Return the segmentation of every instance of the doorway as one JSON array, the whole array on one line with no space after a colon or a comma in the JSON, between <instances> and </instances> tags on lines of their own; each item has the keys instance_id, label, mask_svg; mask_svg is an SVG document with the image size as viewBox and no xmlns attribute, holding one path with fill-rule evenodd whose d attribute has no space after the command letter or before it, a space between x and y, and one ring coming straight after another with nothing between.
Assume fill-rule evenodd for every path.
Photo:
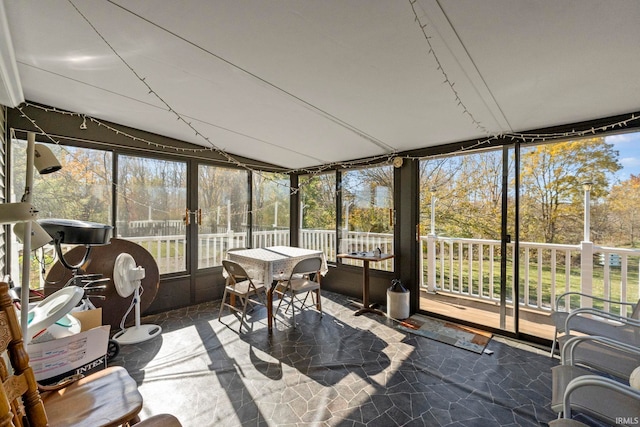
<instances>
[{"instance_id":1,"label":"doorway","mask_svg":"<svg viewBox=\"0 0 640 427\"><path fill-rule=\"evenodd\" d=\"M443 157L425 159L420 162L420 262L423 284L420 289L420 310L461 322L512 333L517 333L518 305L513 303L519 299L517 286L518 272L515 268L518 262L517 239L516 147L511 146L500 149L457 153Z\"/></svg>"}]
</instances>

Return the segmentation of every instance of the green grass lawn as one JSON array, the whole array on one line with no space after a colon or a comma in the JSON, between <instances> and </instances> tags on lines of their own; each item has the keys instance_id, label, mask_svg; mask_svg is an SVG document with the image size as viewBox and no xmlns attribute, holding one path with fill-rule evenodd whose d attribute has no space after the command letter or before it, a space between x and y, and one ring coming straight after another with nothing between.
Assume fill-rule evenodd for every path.
<instances>
[{"instance_id":1,"label":"green grass lawn","mask_svg":"<svg viewBox=\"0 0 640 427\"><path fill-rule=\"evenodd\" d=\"M552 291L552 272L549 263L542 265L538 271L538 263L530 260L528 279L526 273L526 267L521 265L519 271L519 302L534 306L538 306L538 295L540 295L541 305L547 308L551 308ZM437 286L442 287L445 291L449 290L469 295L469 271L471 269L472 295L478 296L480 262L475 260L469 265L468 261L462 261L462 278L460 274L460 262L454 259L451 264L447 258L443 270L441 263L437 261ZM620 267L610 267L609 272L610 290L605 295L605 270L603 266L595 264L593 274L593 288L591 294L619 301L622 293L622 272ZM492 266L489 260L482 260L482 296L488 298L499 300L500 284L500 265L497 259ZM567 290L581 292L580 266L570 266L568 287L565 264L556 264L554 298ZM630 259L628 261L628 267L626 281L626 301L635 302L640 298L639 289L638 258ZM509 259L507 267L507 300L513 300L513 262ZM493 270L493 295L490 294L491 287L490 278L491 267ZM579 297L572 297L572 306L579 306ZM525 285L528 285L528 299L525 300ZM594 307L603 308L603 303L595 302ZM426 279L426 259L424 275ZM444 285L441 279L444 274ZM523 257L520 263L524 264Z\"/></svg>"}]
</instances>

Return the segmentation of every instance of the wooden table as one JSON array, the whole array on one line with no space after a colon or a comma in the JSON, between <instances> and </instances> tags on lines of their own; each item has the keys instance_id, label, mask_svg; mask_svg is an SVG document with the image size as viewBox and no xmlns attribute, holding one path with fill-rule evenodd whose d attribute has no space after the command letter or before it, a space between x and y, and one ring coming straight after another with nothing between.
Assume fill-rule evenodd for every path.
<instances>
[{"instance_id":1,"label":"wooden table","mask_svg":"<svg viewBox=\"0 0 640 427\"><path fill-rule=\"evenodd\" d=\"M237 262L243 266L252 279L260 281L267 286L267 302L268 332L272 333L273 315L273 292L277 283L276 278L288 278L295 265L300 261L307 258L317 257L321 257L323 261L320 274L325 275L328 270L326 262L326 257L322 251L286 246L274 246L273 247L246 249L229 251L227 255L227 259Z\"/></svg>"},{"instance_id":2,"label":"wooden table","mask_svg":"<svg viewBox=\"0 0 640 427\"><path fill-rule=\"evenodd\" d=\"M353 252L349 253L339 254L336 257L341 258L350 259L363 261L363 278L362 287L363 299L362 308L356 311L354 315L358 316L364 313L369 312L377 314L384 315L385 313L375 308L375 306L369 303L369 282L370 270L369 266L370 262L377 262L393 258L394 254L380 254L379 256L375 256L373 252Z\"/></svg>"}]
</instances>

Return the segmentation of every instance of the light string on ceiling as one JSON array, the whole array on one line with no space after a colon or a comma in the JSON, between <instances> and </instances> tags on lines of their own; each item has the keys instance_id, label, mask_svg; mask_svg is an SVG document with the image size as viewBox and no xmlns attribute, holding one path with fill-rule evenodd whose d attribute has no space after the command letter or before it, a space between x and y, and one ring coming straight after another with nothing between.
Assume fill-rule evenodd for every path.
<instances>
[{"instance_id":1,"label":"light string on ceiling","mask_svg":"<svg viewBox=\"0 0 640 427\"><path fill-rule=\"evenodd\" d=\"M564 132L538 133L520 133L516 132L500 134L485 139L479 140L469 145L463 146L456 150L447 153L424 156L399 156L404 159L411 160L421 160L433 157L449 156L476 149L484 145L489 145L491 142L500 140L504 141L519 142L525 144L533 144L554 141L567 140L601 134L608 131L627 128L629 124L640 120L640 115L631 112L627 118L618 120L604 125L591 127L583 130L573 130Z\"/></svg>"},{"instance_id":2,"label":"light string on ceiling","mask_svg":"<svg viewBox=\"0 0 640 427\"><path fill-rule=\"evenodd\" d=\"M170 215L170 212L144 202L139 201L128 195L131 192L122 184L117 184L109 177L103 175L94 169L90 169L89 173L105 182L108 182L114 189L118 195L123 201L128 202L147 209L151 209L155 212L162 214ZM46 137L49 141L58 146L61 151L67 156L78 163L82 163L82 160L78 158L75 154L68 150L65 145L61 144L59 141L49 134L30 117L23 111L21 105L17 108L21 113L22 117L29 121L34 128L38 129L39 133ZM19 139L14 128L11 128L10 132L12 140L15 141ZM79 128L86 129L85 119L85 115L77 115L83 117L83 121ZM44 180L44 183L53 191L52 185L48 180Z\"/></svg>"},{"instance_id":3,"label":"light string on ceiling","mask_svg":"<svg viewBox=\"0 0 640 427\"><path fill-rule=\"evenodd\" d=\"M476 127L486 135L491 135L492 133L483 125L474 116L463 101L455 87L455 82L452 81L445 70L439 57L436 53L433 45L431 41L432 37L428 35L426 30L427 24L423 24L419 17L415 6L416 0L409 0L415 18L415 22L419 25L429 48L428 52L436 62L437 69L441 74L444 79L444 82L453 94L458 107L462 109L463 114L467 116Z\"/></svg>"},{"instance_id":4,"label":"light string on ceiling","mask_svg":"<svg viewBox=\"0 0 640 427\"><path fill-rule=\"evenodd\" d=\"M165 106L166 110L194 132L196 136L207 142L208 147L190 148L172 146L138 137L85 114L75 113L28 103L30 107L81 118L80 129L86 129L87 120L114 133L155 148L167 151L172 150L179 153L192 154L211 152L217 152L228 163L242 169L252 172L277 185L287 187L292 195L297 193L305 183L300 184L298 188L293 188L280 180L271 178L271 173L251 166L239 160L216 145L178 112L154 90L144 77L140 76L133 67L126 62L88 20L78 11L111 50L147 89L153 95ZM594 135L611 130L622 129L640 118L633 113L624 119L604 125L576 131L544 133L511 132L493 135L479 122L469 110L459 94L437 55L427 31L427 24L422 23L415 9L416 0L409 0L415 17L429 48L428 52L435 60L438 70L444 78L444 82L452 92L455 101L462 111L481 132L488 136L446 154L451 155L490 145L495 142L510 140L525 143L534 143ZM398 156L397 151L347 162L334 162L311 168L283 169L277 172L283 174L300 173L313 176L334 169L346 169L371 165L377 163L391 164L395 156L413 160L421 160L442 155L420 156ZM262 212L274 209L277 202L271 202L259 208L255 208L250 211L246 210L246 206L235 206L229 214L234 218L248 214L255 215ZM127 191L119 185L111 182L118 193L125 200L148 209L150 204L135 200L127 195ZM44 135L55 144L64 147L27 116L22 107L17 107L23 116ZM154 207L156 212L167 212ZM197 214L192 211L187 211L187 215ZM96 171L92 171L97 176L101 176ZM206 215L214 215L213 211ZM99 178L106 180L105 176Z\"/></svg>"},{"instance_id":5,"label":"light string on ceiling","mask_svg":"<svg viewBox=\"0 0 640 427\"><path fill-rule=\"evenodd\" d=\"M102 175L95 169L91 169L87 171L104 182L109 182L123 202L127 202L146 209L151 209L156 213L171 215L171 212L159 208L155 205L139 201L128 195L131 191L123 184L117 184L109 177ZM58 146L58 147L64 155L59 157L61 159L71 159L77 163L83 163L83 160L77 157L75 153L71 151L64 145L47 133L31 118L23 113L23 118L28 119L34 128L38 129L39 133L47 137L50 142ZM231 209L230 214L231 218L245 216L249 213L254 215L264 211L273 210L277 202L273 201L264 205L259 208L255 208L250 211L246 210L247 206L246 204L238 210L236 209ZM10 128L10 137L14 145L22 139L17 136L15 128ZM53 185L50 180L42 180L44 185L51 190L53 195L54 190ZM198 211L190 211L186 210L187 214L196 214ZM204 215L210 215L206 211Z\"/></svg>"},{"instance_id":6,"label":"light string on ceiling","mask_svg":"<svg viewBox=\"0 0 640 427\"><path fill-rule=\"evenodd\" d=\"M630 114L627 118L603 125L576 131L575 129L565 132L539 133L515 133L503 135L503 139L525 143L535 143L544 142L549 140L568 139L593 135L615 129L623 129L631 123L640 119L640 115ZM92 122L104 127L117 134L161 148L174 149L177 147L161 144L131 135L91 117L82 114L69 112L50 107L44 107L36 104L26 103L30 107L60 114L80 117L84 121L86 117ZM453 155L474 149L497 140L499 136L494 136L460 148L449 153L426 156L409 156L384 155L376 157L382 163L391 163L394 157L399 157L409 160L424 160L430 158ZM80 161L58 141L38 125L35 120L28 116L21 107L17 107L23 118L27 119L35 129L77 161ZM232 218L244 216L248 214L255 215L261 212L274 209L275 201L259 208L255 208L250 211L246 210L246 206L234 209L229 213ZM126 191L118 184L111 182L123 199L142 207L151 208L158 212L167 212L156 208L127 196ZM326 170L335 168L336 163L309 170L307 175L316 175ZM341 163L342 169L348 169L356 166L356 162L345 162ZM91 169L91 172L106 182L111 180ZM302 181L297 189L290 188L292 194L297 192L305 185ZM198 152L211 151L203 147L202 149L193 149L192 152ZM279 182L276 180L260 175L268 181ZM17 139L13 127L11 131L12 138ZM213 212L209 213L204 212L205 216L213 215ZM197 214L193 210L187 214ZM285 185L280 181L278 185Z\"/></svg>"},{"instance_id":7,"label":"light string on ceiling","mask_svg":"<svg viewBox=\"0 0 640 427\"><path fill-rule=\"evenodd\" d=\"M139 201L127 196L127 190L120 184L116 184L110 177L104 176L94 169L90 169L89 173L105 182L108 182L116 190L118 195L124 200L145 208L151 208L156 212L167 214L169 214L169 211L162 210ZM61 151L65 153L65 156L70 158L78 163L82 163L82 160L78 158L75 154L68 150L65 145L61 144L57 140L47 133L32 119L23 113L23 117L30 121L34 127L40 131L39 133L47 137L51 142L59 147ZM10 129L11 138L14 143L21 139L17 137L15 128ZM50 190L54 190L49 180L43 180Z\"/></svg>"},{"instance_id":8,"label":"light string on ceiling","mask_svg":"<svg viewBox=\"0 0 640 427\"><path fill-rule=\"evenodd\" d=\"M275 172L253 167L237 159L211 142L209 138L200 132L156 92L146 80L142 77L124 60L81 12L77 8L73 2L68 1L112 51L145 86L149 92L164 104L168 111L175 115L178 119L208 143L210 147L194 148L176 147L141 138L118 129L93 117L78 113L27 103L28 106L51 112L81 117L82 121L81 128L86 127L86 119L117 134L162 150L173 150L180 153L193 154L208 152L216 152L223 157L225 162L259 175L267 180L273 181L276 185L288 187L291 194L297 193L300 188L293 188L279 180L270 178L270 173L283 174L300 174L313 175L336 169L346 169L366 166L383 163L391 164L394 158L399 157L406 159L422 159L434 156L399 156L397 152L392 152L351 161L333 162L310 168L282 169ZM509 138L513 141L528 142L543 142L547 140L582 136L617 128L623 128L630 122L639 118L632 114L628 119L587 130L556 133L507 133L494 135L477 141L453 151L447 154L453 154L470 150L502 140ZM474 117L465 105L437 56L426 30L427 25L421 23L415 8L416 0L409 0L415 17L429 46L429 54L435 58L438 69L443 75L447 84L452 91L457 103L476 126L485 133L489 132ZM49 135L37 126L41 132L57 144ZM24 111L20 108L21 113L26 117ZM35 124L34 120L28 119Z\"/></svg>"},{"instance_id":9,"label":"light string on ceiling","mask_svg":"<svg viewBox=\"0 0 640 427\"><path fill-rule=\"evenodd\" d=\"M262 174L261 170L252 167L245 163L240 161L229 153L212 142L210 138L198 130L191 122L187 120L176 110L156 91L152 87L119 53L99 31L93 24L77 7L72 0L67 0L82 18L83 18L96 34L133 75L145 86L148 92L164 105L168 112L173 114L177 120L181 122L193 131L196 137L203 139L209 147L205 150L214 151L224 158L228 163L255 173ZM309 169L284 169L279 172L285 174L305 172L316 173L338 166L347 167L353 167L354 165L372 163L380 158L387 159L394 157L395 151L378 157L376 156L346 163L340 162L332 163L308 170ZM343 126L380 147L386 149L390 148L388 145L356 129L333 116L317 108L288 92L284 91L287 94L294 97L298 100L322 113L333 121ZM282 91L283 90L267 82L255 75L250 74L273 87ZM297 191L297 189L291 189L291 191Z\"/></svg>"},{"instance_id":10,"label":"light string on ceiling","mask_svg":"<svg viewBox=\"0 0 640 427\"><path fill-rule=\"evenodd\" d=\"M79 113L71 112L53 107L48 107L26 101L24 105L28 107L38 109L46 112L78 117L87 120L116 134L130 139L133 141L144 143L154 148L166 151L174 151L178 153L190 154L209 153L213 151L211 148L192 148L178 147L160 143L136 136L110 125L94 117ZM319 173L331 169L342 168L346 169L374 163L385 162L390 162L397 155L397 152L377 156L373 156L353 161L328 163L316 167L308 168L286 169L275 169L267 172L286 174L298 173L309 174ZM265 171L245 164L244 169L256 173L266 172ZM32 122L34 121L30 119L21 107L17 107L23 116ZM46 133L38 127L43 134ZM229 163L225 159L223 162ZM236 162L232 163L237 166Z\"/></svg>"},{"instance_id":11,"label":"light string on ceiling","mask_svg":"<svg viewBox=\"0 0 640 427\"><path fill-rule=\"evenodd\" d=\"M595 134L618 128L626 128L630 122L640 119L640 117L632 114L626 119L620 120L616 122L601 126L578 131L547 133L508 132L493 134L484 126L474 116L463 101L455 87L455 82L451 80L444 68L437 54L431 41L432 36L428 35L426 29L429 24L423 24L416 10L416 4L419 0L409 0L414 16L414 20L419 26L428 46L428 53L435 61L437 70L441 73L447 86L454 96L457 106L461 108L463 112L479 130L488 137L484 139L481 139L469 146L464 146L459 149L447 154L449 155L477 148L481 146L490 144L492 141L505 140L517 141L523 143L530 143L545 142L551 140L566 139L580 137L584 137L590 134ZM420 160L430 156L403 156L403 158Z\"/></svg>"},{"instance_id":12,"label":"light string on ceiling","mask_svg":"<svg viewBox=\"0 0 640 427\"><path fill-rule=\"evenodd\" d=\"M150 20L114 1L107 0L113 5L123 10L141 20L149 24L218 60L265 85L281 94L292 99L297 103L350 131L362 138L385 150L393 151L391 147L384 142L372 136L314 104L258 75L245 68L178 34L155 22Z\"/></svg>"},{"instance_id":13,"label":"light string on ceiling","mask_svg":"<svg viewBox=\"0 0 640 427\"><path fill-rule=\"evenodd\" d=\"M453 155L472 150L502 140L525 143L537 143L549 141L584 137L618 129L624 129L631 123L640 120L640 116L633 113L626 118L596 127L590 127L583 130L545 133L541 132L516 132L497 135L474 142L447 153L445 155ZM314 175L337 169L347 169L383 163L392 164L393 158L400 157L406 160L420 160L432 157L439 157L443 154L411 156L413 155L400 155L396 153L391 153L354 161L330 163L312 168L291 169L267 173L279 173L283 174L300 173L304 175ZM165 150L171 150L187 154L194 154L212 151L208 148L183 148L159 143L136 136L116 128L93 117L78 113L71 112L51 107L47 107L25 101L25 106L63 115L74 116L86 119L119 135L147 144L152 147ZM55 144L60 144L39 126L24 111L20 105L18 109L23 117L30 121L35 128ZM254 173L264 176L263 171L253 168L248 168ZM294 194L299 189L290 189Z\"/></svg>"},{"instance_id":14,"label":"light string on ceiling","mask_svg":"<svg viewBox=\"0 0 640 427\"><path fill-rule=\"evenodd\" d=\"M115 183L110 177L104 176L92 168L89 172L105 182L110 182L112 187L123 200L148 209L150 208L159 213L170 214L169 211L163 210L144 202L141 202L128 195L129 191L123 184ZM30 122L32 127L38 130L38 133L44 136L52 143L58 146L61 151L78 163L82 163L82 160L69 150L55 138L48 133L32 118L20 106L16 108L21 112L21 117ZM242 216L243 217L249 214L255 215L261 212L274 209L278 201L273 201L258 208L254 208L251 210L246 210L247 206L245 205L238 210L232 209L229 215L233 218ZM43 109L44 111L60 113L61 114L82 117L83 121L80 126L82 130L86 115L76 113L72 113L62 110L44 107L34 104L26 104L32 107ZM272 173L255 173L267 182L289 188L291 188L270 175ZM105 124L108 129L141 141L145 140L135 137ZM11 127L10 131L12 140L18 140L15 129ZM186 210L187 215L195 215L198 211L192 211ZM51 186L50 182L45 180L47 186ZM302 185L294 190L298 192ZM96 124L102 122L95 120ZM175 147L166 146L170 149ZM90 116L89 119L94 122Z\"/></svg>"}]
</instances>

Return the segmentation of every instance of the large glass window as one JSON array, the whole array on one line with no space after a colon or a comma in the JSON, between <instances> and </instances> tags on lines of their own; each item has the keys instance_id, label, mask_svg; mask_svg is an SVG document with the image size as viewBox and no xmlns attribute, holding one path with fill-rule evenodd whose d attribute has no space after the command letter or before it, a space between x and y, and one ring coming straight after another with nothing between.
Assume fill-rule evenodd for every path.
<instances>
[{"instance_id":1,"label":"large glass window","mask_svg":"<svg viewBox=\"0 0 640 427\"><path fill-rule=\"evenodd\" d=\"M198 204L202 221L198 229L198 236L199 268L219 266L228 249L249 246L247 239L249 222L248 217L249 189L248 171L203 165L199 165L198 174Z\"/></svg>"},{"instance_id":2,"label":"large glass window","mask_svg":"<svg viewBox=\"0 0 640 427\"><path fill-rule=\"evenodd\" d=\"M336 244L336 176L335 172L303 176L299 177L300 198L300 224L299 237L300 247L324 251L328 260L335 260L337 251Z\"/></svg>"},{"instance_id":3,"label":"large glass window","mask_svg":"<svg viewBox=\"0 0 640 427\"><path fill-rule=\"evenodd\" d=\"M393 233L395 216L393 206L393 167L388 165L359 169L349 170L342 172L342 215L340 252L352 252L356 251L371 252L378 248L384 253L394 254L393 243ZM393 263L391 259L382 262L372 263L371 268L393 271ZM357 265L359 261L346 260L342 262L348 264L353 263Z\"/></svg>"},{"instance_id":4,"label":"large glass window","mask_svg":"<svg viewBox=\"0 0 640 427\"><path fill-rule=\"evenodd\" d=\"M34 170L34 183L32 191L32 203L39 211L39 218L61 218L96 222L106 224L111 224L112 176L112 152L49 144L45 144L51 150L62 165L62 169L52 174L40 175ZM26 141L20 140L12 140L12 201L20 201L25 188L26 166Z\"/></svg>"},{"instance_id":5,"label":"large glass window","mask_svg":"<svg viewBox=\"0 0 640 427\"><path fill-rule=\"evenodd\" d=\"M118 236L134 242L144 247L154 256L161 274L186 270L186 228L184 219L186 210L186 163L124 155L118 157L118 191L117 228Z\"/></svg>"},{"instance_id":6,"label":"large glass window","mask_svg":"<svg viewBox=\"0 0 640 427\"><path fill-rule=\"evenodd\" d=\"M58 218L88 221L111 225L112 199L112 162L113 156L111 152L51 144L44 144L52 151L62 166L61 170L50 174L40 175L34 169L33 176L33 186L31 190L31 203L39 211L38 218ZM24 194L26 177L26 140L12 139L12 158L10 200L18 203ZM32 254L30 283L32 288L41 288L44 284L44 278L56 259L53 245L47 245ZM15 282L21 280L22 246L17 240L13 232L7 236L12 242L11 246L13 253L10 273ZM64 252L74 246L63 247Z\"/></svg>"},{"instance_id":7,"label":"large glass window","mask_svg":"<svg viewBox=\"0 0 640 427\"><path fill-rule=\"evenodd\" d=\"M253 177L253 242L252 247L264 247L280 245L289 245L290 241L289 229L290 223L290 181L287 175L259 172L254 172Z\"/></svg>"}]
</instances>

